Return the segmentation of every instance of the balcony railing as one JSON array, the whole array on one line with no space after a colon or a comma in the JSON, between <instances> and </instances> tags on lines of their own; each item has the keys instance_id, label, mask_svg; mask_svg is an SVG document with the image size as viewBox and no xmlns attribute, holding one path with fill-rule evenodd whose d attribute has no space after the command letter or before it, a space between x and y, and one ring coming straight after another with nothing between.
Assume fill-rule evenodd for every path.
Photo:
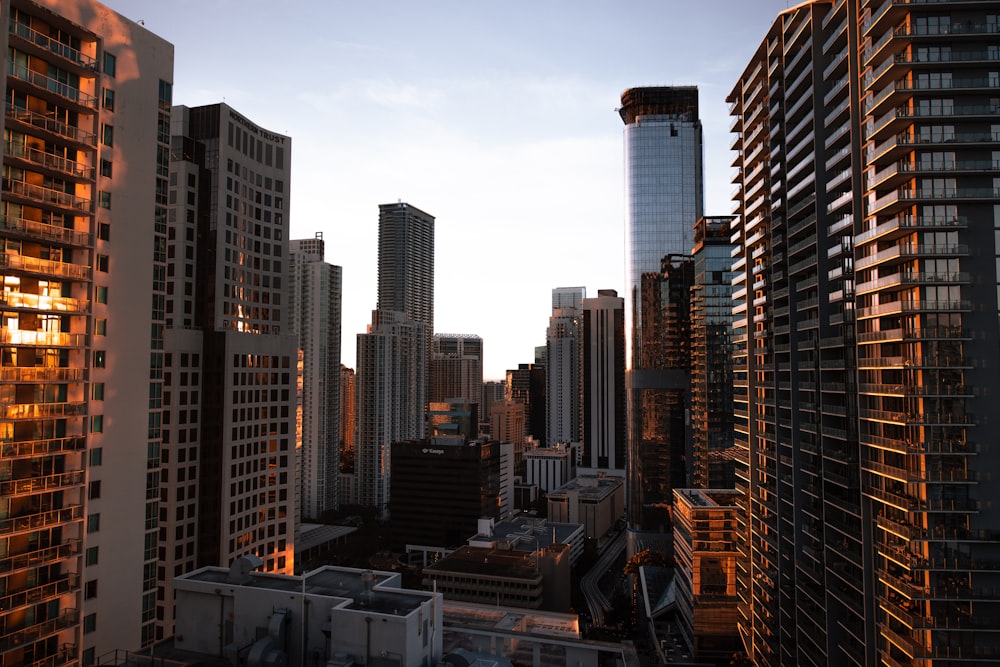
<instances>
[{"instance_id":1,"label":"balcony railing","mask_svg":"<svg viewBox=\"0 0 1000 667\"><path fill-rule=\"evenodd\" d=\"M41 129L65 139L91 147L96 147L96 134L78 127L72 126L49 115L44 114L7 104L5 110L7 118L37 128Z\"/></svg>"},{"instance_id":2,"label":"balcony railing","mask_svg":"<svg viewBox=\"0 0 1000 667\"><path fill-rule=\"evenodd\" d=\"M49 564L55 561L71 557L80 554L81 540L73 539L54 546L25 553L10 554L0 560L0 572L9 572Z\"/></svg>"},{"instance_id":3,"label":"balcony railing","mask_svg":"<svg viewBox=\"0 0 1000 667\"><path fill-rule=\"evenodd\" d=\"M39 221L30 220L22 218L0 215L0 231L7 231L34 238L80 246L91 246L91 234Z\"/></svg>"},{"instance_id":4,"label":"balcony railing","mask_svg":"<svg viewBox=\"0 0 1000 667\"><path fill-rule=\"evenodd\" d=\"M96 70L96 59L66 44L52 39L47 35L33 29L26 25L11 20L9 27L10 33L49 51L75 64L87 69Z\"/></svg>"},{"instance_id":5,"label":"balcony railing","mask_svg":"<svg viewBox=\"0 0 1000 667\"><path fill-rule=\"evenodd\" d=\"M76 104L93 109L98 109L97 98L70 85L29 69L28 67L8 62L8 74L68 100Z\"/></svg>"},{"instance_id":6,"label":"balcony railing","mask_svg":"<svg viewBox=\"0 0 1000 667\"><path fill-rule=\"evenodd\" d=\"M0 407L0 417L11 420L74 417L82 416L86 414L88 404L84 402L62 402L60 403L28 403L7 405Z\"/></svg>"},{"instance_id":7,"label":"balcony railing","mask_svg":"<svg viewBox=\"0 0 1000 667\"><path fill-rule=\"evenodd\" d=\"M85 481L83 471L69 472L24 479L0 481L0 494L7 496L16 496L55 490L82 485Z\"/></svg>"},{"instance_id":8,"label":"balcony railing","mask_svg":"<svg viewBox=\"0 0 1000 667\"><path fill-rule=\"evenodd\" d=\"M90 267L71 263L48 260L27 256L8 253L1 253L0 258L0 269L10 269L42 274L75 280L87 281L91 279L92 272Z\"/></svg>"},{"instance_id":9,"label":"balcony railing","mask_svg":"<svg viewBox=\"0 0 1000 667\"><path fill-rule=\"evenodd\" d=\"M0 639L0 653L38 640L74 626L79 622L79 615L77 609L67 609L56 618L30 624L23 628L14 630L8 630ZM51 664L63 664L63 662L55 662ZM38 663L32 663L33 667Z\"/></svg>"},{"instance_id":10,"label":"balcony railing","mask_svg":"<svg viewBox=\"0 0 1000 667\"><path fill-rule=\"evenodd\" d=\"M0 295L0 305L12 308L24 308L45 311L85 313L89 310L89 300L34 294L28 294L10 291L2 291Z\"/></svg>"},{"instance_id":11,"label":"balcony railing","mask_svg":"<svg viewBox=\"0 0 1000 667\"><path fill-rule=\"evenodd\" d=\"M8 440L0 441L0 455L6 458L25 457L84 451L86 444L86 439L82 436L71 436L69 437L15 441Z\"/></svg>"},{"instance_id":12,"label":"balcony railing","mask_svg":"<svg viewBox=\"0 0 1000 667\"><path fill-rule=\"evenodd\" d=\"M65 578L12 593L0 598L0 608L6 612L18 608L43 602L72 592L79 587L77 574L67 574Z\"/></svg>"},{"instance_id":13,"label":"balcony railing","mask_svg":"<svg viewBox=\"0 0 1000 667\"><path fill-rule=\"evenodd\" d=\"M27 514L0 520L0 534L15 532L34 531L39 529L82 520L83 516L83 505L72 505L59 509Z\"/></svg>"},{"instance_id":14,"label":"balcony railing","mask_svg":"<svg viewBox=\"0 0 1000 667\"><path fill-rule=\"evenodd\" d=\"M8 179L3 182L5 192L28 198L40 202L80 211L90 211L90 200L82 198L70 193L17 180Z\"/></svg>"},{"instance_id":15,"label":"balcony railing","mask_svg":"<svg viewBox=\"0 0 1000 667\"><path fill-rule=\"evenodd\" d=\"M10 329L2 329L0 333L0 344L7 345L13 345L57 347L82 347L86 345L86 335L77 333L14 330ZM52 380L61 381L80 381L81 369L57 368L13 367L0 368L0 382L32 382Z\"/></svg>"},{"instance_id":16,"label":"balcony railing","mask_svg":"<svg viewBox=\"0 0 1000 667\"><path fill-rule=\"evenodd\" d=\"M20 158L32 164L69 175L75 178L93 180L95 171L93 167L53 153L49 153L34 147L8 141L5 145L5 154L10 157Z\"/></svg>"}]
</instances>

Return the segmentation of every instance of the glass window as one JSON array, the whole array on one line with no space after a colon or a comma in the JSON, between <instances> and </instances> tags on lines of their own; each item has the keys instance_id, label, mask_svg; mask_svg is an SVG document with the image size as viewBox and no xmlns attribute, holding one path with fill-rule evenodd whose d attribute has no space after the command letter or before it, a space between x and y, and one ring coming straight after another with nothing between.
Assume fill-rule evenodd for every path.
<instances>
[{"instance_id":1,"label":"glass window","mask_svg":"<svg viewBox=\"0 0 1000 667\"><path fill-rule=\"evenodd\" d=\"M87 533L93 533L99 531L100 525L100 513L95 513L88 515L87 520Z\"/></svg>"},{"instance_id":2,"label":"glass window","mask_svg":"<svg viewBox=\"0 0 1000 667\"><path fill-rule=\"evenodd\" d=\"M102 176L106 177L111 178L113 170L112 167L112 163L110 160L102 159L100 162L100 172Z\"/></svg>"},{"instance_id":3,"label":"glass window","mask_svg":"<svg viewBox=\"0 0 1000 667\"><path fill-rule=\"evenodd\" d=\"M98 564L99 558L99 549L97 546L93 546L86 549L85 554L85 564L89 566Z\"/></svg>"},{"instance_id":4,"label":"glass window","mask_svg":"<svg viewBox=\"0 0 1000 667\"><path fill-rule=\"evenodd\" d=\"M92 613L84 616L83 621L83 633L85 634L92 633L96 631L96 614Z\"/></svg>"},{"instance_id":5,"label":"glass window","mask_svg":"<svg viewBox=\"0 0 1000 667\"><path fill-rule=\"evenodd\" d=\"M107 304L108 296L108 286L98 286L96 289L95 300L99 303L103 304Z\"/></svg>"},{"instance_id":6,"label":"glass window","mask_svg":"<svg viewBox=\"0 0 1000 667\"><path fill-rule=\"evenodd\" d=\"M103 124L101 129L102 131L102 144L108 146L113 146L113 126L108 124Z\"/></svg>"},{"instance_id":7,"label":"glass window","mask_svg":"<svg viewBox=\"0 0 1000 667\"><path fill-rule=\"evenodd\" d=\"M103 452L101 447L95 447L90 450L90 458L89 456L91 466L99 466L102 464Z\"/></svg>"},{"instance_id":8,"label":"glass window","mask_svg":"<svg viewBox=\"0 0 1000 667\"><path fill-rule=\"evenodd\" d=\"M103 88L102 92L103 100L103 108L109 111L114 111L115 95L114 90L107 88Z\"/></svg>"},{"instance_id":9,"label":"glass window","mask_svg":"<svg viewBox=\"0 0 1000 667\"><path fill-rule=\"evenodd\" d=\"M108 52L104 52L103 57L103 72L110 77L115 77L116 73L116 56Z\"/></svg>"},{"instance_id":10,"label":"glass window","mask_svg":"<svg viewBox=\"0 0 1000 667\"><path fill-rule=\"evenodd\" d=\"M92 387L92 400L104 400L105 392L105 387L104 383L94 383Z\"/></svg>"},{"instance_id":11,"label":"glass window","mask_svg":"<svg viewBox=\"0 0 1000 667\"><path fill-rule=\"evenodd\" d=\"M103 415L93 415L91 418L91 433L103 433Z\"/></svg>"}]
</instances>

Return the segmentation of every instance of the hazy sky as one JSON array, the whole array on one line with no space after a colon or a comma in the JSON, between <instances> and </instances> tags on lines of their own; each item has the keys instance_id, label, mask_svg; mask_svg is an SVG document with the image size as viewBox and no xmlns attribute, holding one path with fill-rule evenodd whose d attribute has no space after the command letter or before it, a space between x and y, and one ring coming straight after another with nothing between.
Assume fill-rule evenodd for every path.
<instances>
[{"instance_id":1,"label":"hazy sky","mask_svg":"<svg viewBox=\"0 0 1000 667\"><path fill-rule=\"evenodd\" d=\"M698 84L705 139L705 214L731 213L730 121L725 98L778 12L796 3L785 0L645 0L628 3L583 0L483 2L475 0L403 2L216 0L105 0L107 4L175 45L174 103L195 106L224 101L261 126L292 136L291 237L308 238L321 231L326 241L326 260L344 268L342 361L355 367L355 335L364 331L375 306L378 204L404 200L436 216L435 329L442 333L472 333L484 338L486 379L502 378L505 369L533 360L534 347L544 343L553 287L583 285L593 297L604 287L624 291L622 123L615 110L626 87Z\"/></svg>"}]
</instances>

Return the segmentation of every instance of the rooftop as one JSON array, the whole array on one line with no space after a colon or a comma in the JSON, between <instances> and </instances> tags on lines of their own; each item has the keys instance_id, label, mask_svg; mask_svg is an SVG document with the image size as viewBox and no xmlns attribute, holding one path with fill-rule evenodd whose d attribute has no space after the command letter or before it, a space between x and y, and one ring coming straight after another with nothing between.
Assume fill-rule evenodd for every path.
<instances>
[{"instance_id":1,"label":"rooftop","mask_svg":"<svg viewBox=\"0 0 1000 667\"><path fill-rule=\"evenodd\" d=\"M530 552L540 548L544 548L554 543L563 544L569 543L575 534L583 529L582 524L549 522L544 519L522 516L498 522L494 525L491 534L480 533L468 539L470 544L481 543L508 543L513 551Z\"/></svg>"},{"instance_id":2,"label":"rooftop","mask_svg":"<svg viewBox=\"0 0 1000 667\"><path fill-rule=\"evenodd\" d=\"M565 497L569 492L577 492L580 498L587 499L599 500L608 496L624 485L624 479L619 477L600 475L580 475L547 495L549 499Z\"/></svg>"}]
</instances>

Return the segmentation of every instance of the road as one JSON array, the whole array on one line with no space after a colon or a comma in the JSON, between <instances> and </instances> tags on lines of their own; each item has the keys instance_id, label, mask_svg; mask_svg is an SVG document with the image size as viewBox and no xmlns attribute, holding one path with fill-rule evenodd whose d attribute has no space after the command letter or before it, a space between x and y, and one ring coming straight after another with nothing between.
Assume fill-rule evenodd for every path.
<instances>
[{"instance_id":1,"label":"road","mask_svg":"<svg viewBox=\"0 0 1000 667\"><path fill-rule=\"evenodd\" d=\"M608 544L595 564L587 574L582 577L580 583L591 618L593 625L604 626L604 613L611 610L611 605L607 598L600 589L599 582L625 548L626 544L626 534L623 530L612 542Z\"/></svg>"}]
</instances>

